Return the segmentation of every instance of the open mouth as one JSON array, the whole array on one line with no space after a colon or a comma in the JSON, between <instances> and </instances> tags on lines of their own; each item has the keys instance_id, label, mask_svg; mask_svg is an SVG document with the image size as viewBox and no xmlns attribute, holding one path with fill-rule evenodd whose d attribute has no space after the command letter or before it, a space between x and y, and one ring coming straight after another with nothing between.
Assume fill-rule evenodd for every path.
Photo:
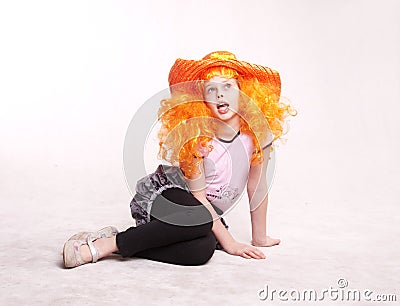
<instances>
[{"instance_id":1,"label":"open mouth","mask_svg":"<svg viewBox=\"0 0 400 306\"><path fill-rule=\"evenodd\" d=\"M224 114L228 112L229 110L229 104L225 102L221 103L220 102L217 106L217 109L220 114Z\"/></svg>"},{"instance_id":2,"label":"open mouth","mask_svg":"<svg viewBox=\"0 0 400 306\"><path fill-rule=\"evenodd\" d=\"M223 103L221 103L217 105L217 109L219 109L223 107L229 107L229 104L225 102Z\"/></svg>"}]
</instances>

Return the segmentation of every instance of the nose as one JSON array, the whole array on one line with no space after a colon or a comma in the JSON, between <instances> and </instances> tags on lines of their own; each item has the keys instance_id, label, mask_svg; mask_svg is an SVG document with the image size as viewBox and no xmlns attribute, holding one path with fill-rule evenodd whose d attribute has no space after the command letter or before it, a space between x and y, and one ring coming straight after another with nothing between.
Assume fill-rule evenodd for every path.
<instances>
[{"instance_id":1,"label":"nose","mask_svg":"<svg viewBox=\"0 0 400 306\"><path fill-rule=\"evenodd\" d=\"M217 94L217 98L219 99L223 97L223 95L222 91L219 90Z\"/></svg>"}]
</instances>

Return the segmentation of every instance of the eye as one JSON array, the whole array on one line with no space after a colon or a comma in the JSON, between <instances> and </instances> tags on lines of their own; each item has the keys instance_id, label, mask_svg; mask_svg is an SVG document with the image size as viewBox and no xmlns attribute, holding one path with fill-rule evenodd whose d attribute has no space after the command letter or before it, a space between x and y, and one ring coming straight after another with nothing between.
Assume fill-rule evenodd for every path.
<instances>
[{"instance_id":1,"label":"eye","mask_svg":"<svg viewBox=\"0 0 400 306\"><path fill-rule=\"evenodd\" d=\"M215 92L215 87L210 87L207 89L207 93L210 94L214 92Z\"/></svg>"},{"instance_id":2,"label":"eye","mask_svg":"<svg viewBox=\"0 0 400 306\"><path fill-rule=\"evenodd\" d=\"M232 85L233 84L227 83L225 85L225 89L230 89Z\"/></svg>"}]
</instances>

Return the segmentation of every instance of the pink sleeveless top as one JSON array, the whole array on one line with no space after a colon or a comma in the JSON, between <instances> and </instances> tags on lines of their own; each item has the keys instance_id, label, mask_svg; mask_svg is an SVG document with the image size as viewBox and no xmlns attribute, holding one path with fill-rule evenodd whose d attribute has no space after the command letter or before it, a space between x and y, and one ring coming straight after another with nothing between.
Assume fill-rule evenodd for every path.
<instances>
[{"instance_id":1,"label":"pink sleeveless top","mask_svg":"<svg viewBox=\"0 0 400 306\"><path fill-rule=\"evenodd\" d=\"M224 213L232 207L240 198L247 184L248 177L250 166L250 160L254 150L251 136L238 132L234 138L229 141L218 139L213 139L210 144L215 148L209 153L202 150L205 171L206 187L206 195L208 200L214 205L221 209Z\"/></svg>"}]
</instances>

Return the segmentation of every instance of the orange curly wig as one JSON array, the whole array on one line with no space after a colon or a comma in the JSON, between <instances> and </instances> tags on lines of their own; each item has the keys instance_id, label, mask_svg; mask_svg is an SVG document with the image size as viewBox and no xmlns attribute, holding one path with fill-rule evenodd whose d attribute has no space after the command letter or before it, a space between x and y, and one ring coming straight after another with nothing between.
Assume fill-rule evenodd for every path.
<instances>
[{"instance_id":1,"label":"orange curly wig","mask_svg":"<svg viewBox=\"0 0 400 306\"><path fill-rule=\"evenodd\" d=\"M199 173L197 169L201 161L202 151L206 150L210 151L214 148L209 143L215 136L215 132L218 127L218 120L213 119L212 113L204 101L203 94L204 82L215 76L238 79L241 94L239 103L240 133L251 135L255 149L251 159L251 165L263 163L263 152L261 148L265 143L269 132L273 134L275 141L287 132L284 128L285 120L289 115L294 116L298 113L291 106L280 101L280 78L277 72L265 67L236 60L235 56L231 53L226 51L218 51L209 54L200 61L190 61L178 59L171 69L169 79L171 95L170 99L161 100L158 116L162 126L158 134L159 140L159 150L158 157L180 167L187 178Z\"/></svg>"}]
</instances>

